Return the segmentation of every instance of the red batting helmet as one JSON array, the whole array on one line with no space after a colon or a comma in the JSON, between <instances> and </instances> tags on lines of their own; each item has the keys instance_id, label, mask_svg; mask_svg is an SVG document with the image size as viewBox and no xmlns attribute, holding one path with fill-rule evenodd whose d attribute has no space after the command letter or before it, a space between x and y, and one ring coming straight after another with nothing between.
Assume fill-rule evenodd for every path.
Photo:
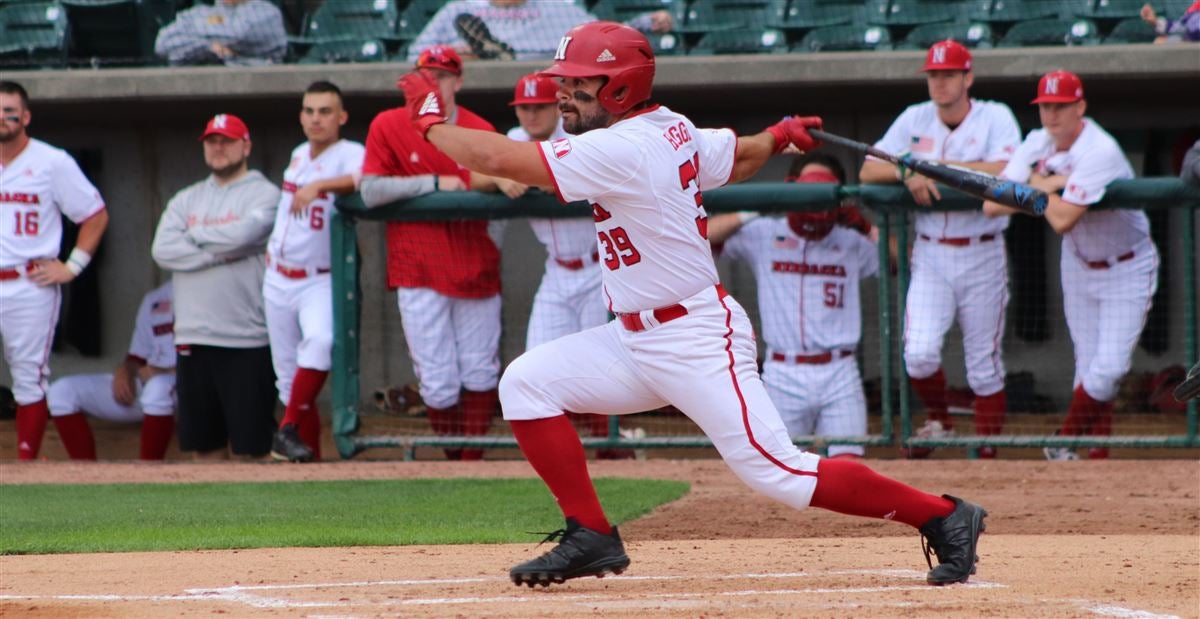
<instances>
[{"instance_id":1,"label":"red batting helmet","mask_svg":"<svg viewBox=\"0 0 1200 619\"><path fill-rule=\"evenodd\" d=\"M555 64L540 73L549 77L575 78L606 77L607 81L598 92L599 103L611 114L622 114L650 97L655 68L653 51L646 37L635 29L615 22L597 21L576 26L562 37L555 55Z\"/></svg>"}]
</instances>

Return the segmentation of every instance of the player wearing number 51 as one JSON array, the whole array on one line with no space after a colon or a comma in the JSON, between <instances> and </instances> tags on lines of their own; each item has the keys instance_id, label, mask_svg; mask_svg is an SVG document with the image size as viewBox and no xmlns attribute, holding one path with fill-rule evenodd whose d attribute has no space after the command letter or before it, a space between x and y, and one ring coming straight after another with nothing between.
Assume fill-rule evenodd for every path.
<instances>
[{"instance_id":1,"label":"player wearing number 51","mask_svg":"<svg viewBox=\"0 0 1200 619\"><path fill-rule=\"evenodd\" d=\"M205 162L212 174L177 193L168 204L160 220L152 246L153 257L161 268L174 272L176 365L177 423L180 448L202 457L226 458L229 451L238 456L257 457L267 456L275 430L274 407L275 392L262 295L266 246L281 194L260 172L248 169L247 159L251 151L250 131L242 120L232 114L218 114L209 120L201 137Z\"/></svg>"},{"instance_id":2,"label":"player wearing number 51","mask_svg":"<svg viewBox=\"0 0 1200 619\"><path fill-rule=\"evenodd\" d=\"M820 118L787 118L757 134L739 138L729 129L699 129L687 118L650 100L656 62L648 40L634 29L612 22L591 22L568 31L561 39L553 66L541 73L561 79L557 97L566 131L575 136L530 143L449 124L435 82L418 70L401 78L412 121L424 137L466 168L530 185L554 187L562 201L587 200L592 206L606 296L617 320L551 341L526 352L507 368L499 385L503 412L526 459L547 484L566 518L566 528L549 536L561 540L548 554L513 567L509 575L516 584L543 584L625 570L630 563L617 530L606 518L590 479L581 442L563 411L626 415L673 404L703 429L732 470L752 488L797 509L811 505L845 513L893 519L922 529L941 561L927 578L934 584L965 581L973 570L977 542L985 511L964 501L930 495L878 475L858 462L826 459L796 449L759 376L753 331L747 313L720 285L707 236L707 219L702 192L751 177L767 160L790 144L807 151L817 145L807 129L822 127Z\"/></svg>"},{"instance_id":3,"label":"player wearing number 51","mask_svg":"<svg viewBox=\"0 0 1200 619\"><path fill-rule=\"evenodd\" d=\"M46 399L49 373L48 357L61 303L60 285L72 281L89 263L98 246L109 220L102 198L67 152L30 137L26 131L32 120L28 95L22 86L12 81L0 81L0 211L4 215L0 223L0 337L11 373L17 409L16 420L19 460L36 459L49 415ZM63 214L80 226L76 244L66 262L59 261Z\"/></svg>"},{"instance_id":4,"label":"player wearing number 51","mask_svg":"<svg viewBox=\"0 0 1200 619\"><path fill-rule=\"evenodd\" d=\"M267 269L264 279L263 295L278 395L286 410L272 444L273 458L301 463L319 458L319 417L315 402L330 369L333 331L328 219L336 195L353 192L365 151L361 144L340 138L340 130L348 119L339 88L326 80L310 84L303 96L299 120L307 140L293 150L285 175L273 231L268 242Z\"/></svg>"}]
</instances>

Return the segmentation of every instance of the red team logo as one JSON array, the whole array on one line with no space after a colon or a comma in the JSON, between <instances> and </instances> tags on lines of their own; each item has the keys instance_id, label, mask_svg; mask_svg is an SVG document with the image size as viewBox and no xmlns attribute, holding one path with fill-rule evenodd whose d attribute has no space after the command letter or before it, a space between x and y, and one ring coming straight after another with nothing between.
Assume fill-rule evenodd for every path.
<instances>
[{"instance_id":1,"label":"red team logo","mask_svg":"<svg viewBox=\"0 0 1200 619\"><path fill-rule=\"evenodd\" d=\"M552 142L551 146L557 159L562 159L571 152L571 145L568 138L560 138Z\"/></svg>"}]
</instances>

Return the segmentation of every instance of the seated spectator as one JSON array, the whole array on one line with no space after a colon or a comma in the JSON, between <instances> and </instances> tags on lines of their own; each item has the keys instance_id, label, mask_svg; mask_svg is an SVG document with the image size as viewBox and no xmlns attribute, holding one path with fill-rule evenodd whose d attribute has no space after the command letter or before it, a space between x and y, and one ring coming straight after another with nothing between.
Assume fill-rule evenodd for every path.
<instances>
[{"instance_id":1,"label":"seated spectator","mask_svg":"<svg viewBox=\"0 0 1200 619\"><path fill-rule=\"evenodd\" d=\"M1177 42L1181 41L1200 42L1200 0L1196 0L1178 19L1173 21L1157 14L1152 5L1148 3L1143 6L1140 14L1142 19L1155 28L1158 37L1155 39L1155 43Z\"/></svg>"},{"instance_id":2,"label":"seated spectator","mask_svg":"<svg viewBox=\"0 0 1200 619\"><path fill-rule=\"evenodd\" d=\"M582 23L596 21L595 17L571 0L452 0L436 13L409 49L409 62L415 62L420 51L434 45L446 45L465 55L469 54L481 59L527 60L552 58L564 32ZM674 27L669 11L661 10L643 14L629 21L628 25L644 32L668 32Z\"/></svg>"},{"instance_id":3,"label":"seated spectator","mask_svg":"<svg viewBox=\"0 0 1200 619\"><path fill-rule=\"evenodd\" d=\"M255 66L282 62L287 48L287 36L279 8L266 0L218 0L213 5L201 4L177 14L176 19L159 31L155 44L156 55L167 58L170 65L224 64L234 66Z\"/></svg>"},{"instance_id":4,"label":"seated spectator","mask_svg":"<svg viewBox=\"0 0 1200 619\"><path fill-rule=\"evenodd\" d=\"M74 460L96 460L96 445L86 415L117 422L142 422L140 456L141 460L162 460L174 431L176 353L174 343L174 315L172 285L169 281L146 295L139 308L127 357L111 374L93 374L65 376L51 384L47 396L50 413L69 457Z\"/></svg>"}]
</instances>

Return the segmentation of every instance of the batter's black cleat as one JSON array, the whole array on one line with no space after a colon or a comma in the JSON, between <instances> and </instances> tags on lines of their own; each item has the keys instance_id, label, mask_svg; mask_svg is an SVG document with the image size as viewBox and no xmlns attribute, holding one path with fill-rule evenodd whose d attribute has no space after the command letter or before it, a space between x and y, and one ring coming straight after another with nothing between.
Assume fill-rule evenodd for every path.
<instances>
[{"instance_id":1,"label":"batter's black cleat","mask_svg":"<svg viewBox=\"0 0 1200 619\"><path fill-rule=\"evenodd\" d=\"M271 455L275 460L294 462L310 462L315 458L312 450L299 438L295 424L288 424L283 426L275 433L272 444Z\"/></svg>"},{"instance_id":2,"label":"batter's black cleat","mask_svg":"<svg viewBox=\"0 0 1200 619\"><path fill-rule=\"evenodd\" d=\"M516 56L515 52L511 46L495 38L484 21L476 15L468 13L460 13L455 17L454 26L461 38L466 41L476 57L483 60L514 60Z\"/></svg>"},{"instance_id":3,"label":"batter's black cleat","mask_svg":"<svg viewBox=\"0 0 1200 619\"><path fill-rule=\"evenodd\" d=\"M988 514L982 507L949 495L942 495L956 504L954 511L946 517L933 518L919 529L923 539L923 550L930 568L926 578L929 584L938 586L956 583L965 583L976 570L975 564L980 559L976 553L979 536L986 530L984 519ZM939 563L935 568L930 560L931 552L937 556Z\"/></svg>"},{"instance_id":4,"label":"batter's black cleat","mask_svg":"<svg viewBox=\"0 0 1200 619\"><path fill-rule=\"evenodd\" d=\"M547 587L552 583L562 583L570 579L591 576L602 578L608 573L619 575L629 566L630 560L626 554L616 526L612 526L612 534L606 535L582 526L572 518L567 518L566 528L549 533L543 542L559 540L558 545L540 557L515 566L510 571L510 577L515 585L528 585L531 589L536 585Z\"/></svg>"}]
</instances>

